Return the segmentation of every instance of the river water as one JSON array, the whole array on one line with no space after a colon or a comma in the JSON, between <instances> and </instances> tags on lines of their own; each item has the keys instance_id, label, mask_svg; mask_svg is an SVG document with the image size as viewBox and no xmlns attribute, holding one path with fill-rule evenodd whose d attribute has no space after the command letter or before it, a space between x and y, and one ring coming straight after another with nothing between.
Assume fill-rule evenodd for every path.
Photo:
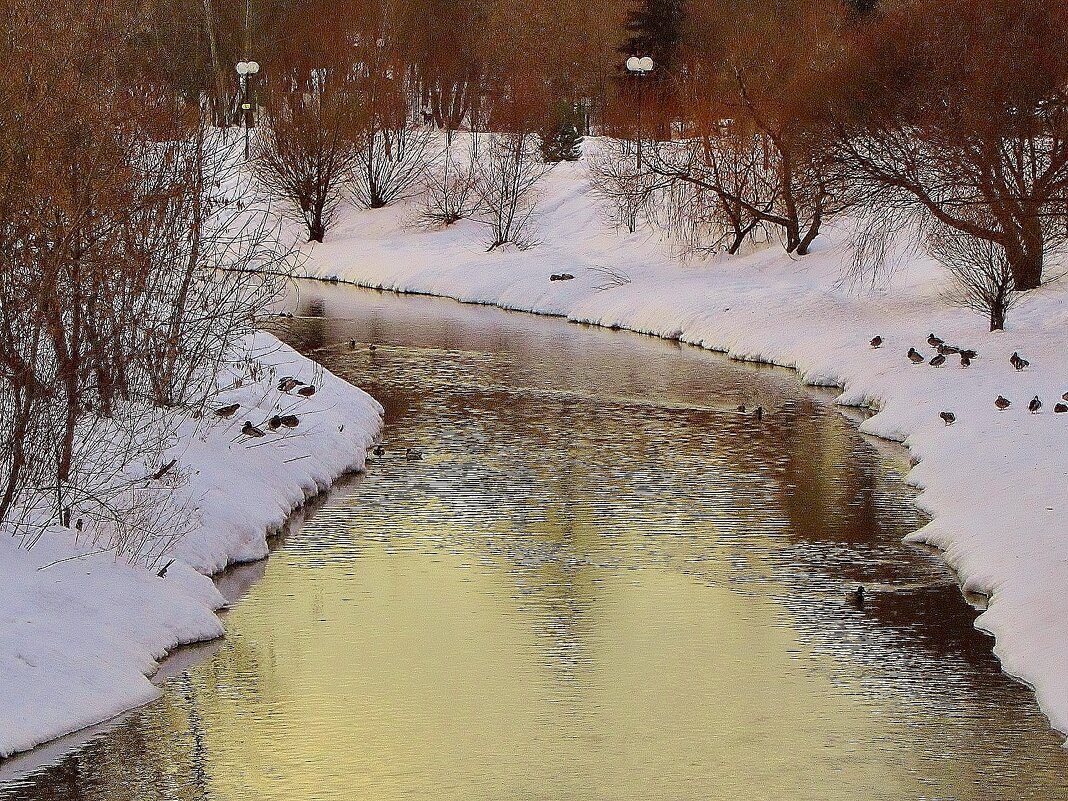
<instances>
[{"instance_id":1,"label":"river water","mask_svg":"<svg viewBox=\"0 0 1068 801\"><path fill-rule=\"evenodd\" d=\"M163 682L163 698L57 751L32 771L17 760L0 775L2 801L200 799L548 800L701 799L1068 799L1068 759L1028 690L1001 675L988 638L972 629L975 613L935 554L900 541L923 522L901 477L907 469L904 450L866 439L826 395L802 389L789 371L735 365L720 357L674 343L445 301L302 283L297 311L284 337L336 373L370 391L386 406L385 455L319 501L278 541L270 560L219 577L236 602L225 618L229 637ZM869 589L862 609L845 597L860 582ZM406 448L421 449L422 461L406 461ZM759 404L769 411L759 422L748 410Z\"/></svg>"}]
</instances>

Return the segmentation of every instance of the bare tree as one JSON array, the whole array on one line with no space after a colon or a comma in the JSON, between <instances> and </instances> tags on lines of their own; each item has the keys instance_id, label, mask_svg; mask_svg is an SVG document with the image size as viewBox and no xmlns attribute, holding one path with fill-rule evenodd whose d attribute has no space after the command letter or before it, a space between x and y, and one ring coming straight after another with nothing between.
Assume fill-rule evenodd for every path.
<instances>
[{"instance_id":1,"label":"bare tree","mask_svg":"<svg viewBox=\"0 0 1068 801\"><path fill-rule=\"evenodd\" d=\"M1046 257L1064 245L1066 238L1061 216L1068 187L1068 137L1059 139L1037 133L1033 135L996 137L983 142L978 135L956 140L935 131L904 127L850 135L842 138L840 161L862 193L868 224L859 240L858 261L877 266L887 237L914 223L927 226L931 221L997 246L1008 260L1016 290L1025 291L1041 285Z\"/></svg>"},{"instance_id":2,"label":"bare tree","mask_svg":"<svg viewBox=\"0 0 1068 801\"><path fill-rule=\"evenodd\" d=\"M378 124L369 126L360 133L361 145L355 154L355 162L352 172L352 192L357 202L368 208L380 208L413 194L426 172L430 147L436 139L436 130L410 120L405 120L395 127Z\"/></svg>"},{"instance_id":3,"label":"bare tree","mask_svg":"<svg viewBox=\"0 0 1068 801\"><path fill-rule=\"evenodd\" d=\"M650 171L661 178L691 186L716 197L717 239L725 238L728 252L737 252L748 236L760 228L778 231L786 252L806 255L828 217L845 209L848 204L845 193L831 168L817 136L802 132L783 132L763 119L754 107L750 123L740 122L716 126L706 133L677 147L653 149L647 160Z\"/></svg>"},{"instance_id":4,"label":"bare tree","mask_svg":"<svg viewBox=\"0 0 1068 801\"><path fill-rule=\"evenodd\" d=\"M264 124L254 150L253 170L262 184L274 196L287 200L291 205L289 211L307 227L309 241L322 242L335 217L339 202L350 189L353 175L361 164L351 97L345 93L328 90L315 92L285 94L274 97L264 118Z\"/></svg>"},{"instance_id":5,"label":"bare tree","mask_svg":"<svg viewBox=\"0 0 1068 801\"><path fill-rule=\"evenodd\" d=\"M876 252L883 250L879 235L889 217L903 225L936 223L997 246L1009 263L1016 292L1041 286L1047 256L1064 245L1063 211L1068 191L1068 65L1048 56L1068 48L1068 8L1062 3L1028 0L1008 4L985 0L916 0L910 3L891 4L853 33L854 64L864 63L850 104L840 109L838 162L854 184L862 188L865 207L876 212L867 231Z\"/></svg>"},{"instance_id":6,"label":"bare tree","mask_svg":"<svg viewBox=\"0 0 1068 801\"><path fill-rule=\"evenodd\" d=\"M929 230L926 239L926 250L948 270L952 282L946 296L954 303L982 314L987 317L991 331L1004 329L1007 313L1021 297L1015 290L1011 265L1003 247L986 239L974 237L958 228L936 222Z\"/></svg>"},{"instance_id":7,"label":"bare tree","mask_svg":"<svg viewBox=\"0 0 1068 801\"><path fill-rule=\"evenodd\" d=\"M181 506L172 502L181 474L158 463L185 420L202 418L221 364L239 356L257 314L278 290L278 279L246 269L278 256L273 229L250 222L235 227L221 212L220 186L231 179L230 143L170 87L145 80L116 93L115 75L127 65L121 50L78 61L69 70L53 70L50 51L36 45L46 40L68 53L88 53L100 41L125 41L121 33L136 23L140 4L40 6L22 2L0 47L0 287L0 523L29 547L52 525L62 525L134 561L152 560L183 530Z\"/></svg>"}]
</instances>

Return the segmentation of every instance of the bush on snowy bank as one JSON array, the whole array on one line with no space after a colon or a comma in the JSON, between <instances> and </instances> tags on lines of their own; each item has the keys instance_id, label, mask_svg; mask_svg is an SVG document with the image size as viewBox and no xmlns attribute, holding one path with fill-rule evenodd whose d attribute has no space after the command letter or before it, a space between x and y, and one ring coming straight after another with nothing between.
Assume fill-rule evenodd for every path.
<instances>
[{"instance_id":1,"label":"bush on snowy bank","mask_svg":"<svg viewBox=\"0 0 1068 801\"><path fill-rule=\"evenodd\" d=\"M441 164L425 173L421 204L416 222L426 228L447 227L463 219L473 218L479 208L477 163L481 151L479 134L473 132L464 139L467 146L464 154L457 154L458 146L455 141L448 141Z\"/></svg>"},{"instance_id":2,"label":"bush on snowy bank","mask_svg":"<svg viewBox=\"0 0 1068 801\"><path fill-rule=\"evenodd\" d=\"M478 162L475 187L479 202L479 218L489 228L488 251L510 244L522 250L534 247L538 242L533 226L537 202L536 187L551 167L542 161L536 136L532 134L515 133L494 136Z\"/></svg>"}]
</instances>

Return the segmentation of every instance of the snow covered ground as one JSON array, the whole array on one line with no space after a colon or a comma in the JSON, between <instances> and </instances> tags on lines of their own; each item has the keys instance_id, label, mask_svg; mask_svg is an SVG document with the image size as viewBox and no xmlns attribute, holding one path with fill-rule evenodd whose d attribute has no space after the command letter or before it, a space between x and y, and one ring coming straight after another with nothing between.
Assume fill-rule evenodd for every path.
<instances>
[{"instance_id":1,"label":"snow covered ground","mask_svg":"<svg viewBox=\"0 0 1068 801\"><path fill-rule=\"evenodd\" d=\"M606 223L581 163L558 166L546 180L539 215L540 245L532 250L485 252L482 228L467 220L440 232L412 227L413 206L345 212L325 244L307 247L304 273L383 289L439 295L677 339L744 359L794 367L806 383L841 387L840 403L879 410L861 426L865 432L906 443L916 463L909 480L923 489L922 502L933 521L909 538L939 547L967 590L991 596L976 624L996 636L996 651L1006 671L1033 686L1055 729L1068 734L1068 416L1053 413L1054 404L1068 389L1068 286L1058 281L1034 293L1010 315L1008 331L988 334L983 316L950 306L939 292L945 281L937 266L917 257L898 267L891 284L857 290L840 281L850 256L845 245L822 240L818 254L794 259L776 248L728 260L680 262L652 232L619 233ZM951 343L979 351L968 369L951 355L943 368L911 364L905 353L914 346L929 359L935 352L925 341L931 332ZM1031 362L1019 373L1008 362L1014 350ZM1045 404L1038 415L1027 412L1028 402L1037 394ZM1005 412L993 406L999 393L1013 401ZM549 281L550 274L572 272L574 281ZM947 427L938 414L953 411L957 422ZM885 343L876 350L868 342L878 334ZM612 280L606 267L630 281Z\"/></svg>"},{"instance_id":2,"label":"snow covered ground","mask_svg":"<svg viewBox=\"0 0 1068 801\"><path fill-rule=\"evenodd\" d=\"M269 335L260 333L249 344L260 369L258 378L222 392L218 405L240 404L232 418L186 422L165 459L175 458L185 479L180 488L183 505L196 511L192 528L173 553L177 560L162 577L76 541L73 530L57 528L47 533L31 550L18 550L15 538L0 539L0 757L11 754L103 720L155 698L160 692L149 679L166 653L180 645L212 639L224 633L215 611L226 603L208 576L232 563L256 560L267 555L267 533L279 528L294 509L346 472L363 468L366 449L380 431L381 407L365 393L332 375ZM239 434L246 419L258 425L276 413L297 415L299 425L251 438ZM318 388L310 398L279 392L277 383L290 375ZM219 378L221 386L230 386L239 373L226 371Z\"/></svg>"}]
</instances>

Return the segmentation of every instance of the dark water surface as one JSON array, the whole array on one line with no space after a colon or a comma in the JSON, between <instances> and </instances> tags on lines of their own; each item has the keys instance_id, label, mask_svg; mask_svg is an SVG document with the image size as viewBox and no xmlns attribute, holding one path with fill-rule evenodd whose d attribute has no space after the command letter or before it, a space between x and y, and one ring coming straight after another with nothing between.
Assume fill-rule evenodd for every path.
<instances>
[{"instance_id":1,"label":"dark water surface","mask_svg":"<svg viewBox=\"0 0 1068 801\"><path fill-rule=\"evenodd\" d=\"M241 601L225 616L229 636L210 657L165 680L163 699L117 721L42 769L16 760L0 772L0 800L372 799L376 800L637 799L1068 799L1068 758L1026 689L1003 677L953 579L934 555L899 541L923 522L902 482L904 451L867 440L825 397L801 389L788 371L737 366L715 356L662 341L441 301L305 283L288 340L381 400L387 409L386 456L371 463L366 476L343 483L279 543L271 559L221 578ZM844 594L860 581L870 588L865 608L851 607ZM761 423L735 409L759 403L770 410ZM424 461L405 462L407 447L423 449Z\"/></svg>"}]
</instances>

